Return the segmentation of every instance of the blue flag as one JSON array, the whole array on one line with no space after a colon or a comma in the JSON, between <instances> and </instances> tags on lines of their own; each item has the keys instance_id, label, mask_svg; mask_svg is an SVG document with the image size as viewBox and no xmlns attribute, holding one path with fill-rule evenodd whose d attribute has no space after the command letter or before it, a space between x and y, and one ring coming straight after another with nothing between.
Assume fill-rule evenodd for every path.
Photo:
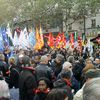
<instances>
[{"instance_id":1,"label":"blue flag","mask_svg":"<svg viewBox=\"0 0 100 100\"><path fill-rule=\"evenodd\" d=\"M33 48L34 47L36 43L35 30L34 29L30 31L32 32L29 33L29 43L31 48Z\"/></svg>"},{"instance_id":2,"label":"blue flag","mask_svg":"<svg viewBox=\"0 0 100 100\"><path fill-rule=\"evenodd\" d=\"M7 46L9 46L9 42L8 37L6 33L6 28L2 28L1 30L2 32L2 36L5 48Z\"/></svg>"},{"instance_id":3,"label":"blue flag","mask_svg":"<svg viewBox=\"0 0 100 100\"><path fill-rule=\"evenodd\" d=\"M4 48L3 40L2 35L2 31L0 27L0 52L3 52Z\"/></svg>"}]
</instances>

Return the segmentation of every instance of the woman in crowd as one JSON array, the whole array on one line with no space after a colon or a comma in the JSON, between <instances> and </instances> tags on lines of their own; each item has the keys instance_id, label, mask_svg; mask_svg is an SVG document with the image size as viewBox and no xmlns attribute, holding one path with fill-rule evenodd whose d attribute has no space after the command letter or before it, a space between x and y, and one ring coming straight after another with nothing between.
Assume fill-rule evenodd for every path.
<instances>
[{"instance_id":1,"label":"woman in crowd","mask_svg":"<svg viewBox=\"0 0 100 100\"><path fill-rule=\"evenodd\" d=\"M38 82L38 88L36 90L34 100L45 100L47 96L48 92L49 94L50 89L51 85L50 87L50 83L49 79L48 79L44 77L42 78L40 78Z\"/></svg>"}]
</instances>

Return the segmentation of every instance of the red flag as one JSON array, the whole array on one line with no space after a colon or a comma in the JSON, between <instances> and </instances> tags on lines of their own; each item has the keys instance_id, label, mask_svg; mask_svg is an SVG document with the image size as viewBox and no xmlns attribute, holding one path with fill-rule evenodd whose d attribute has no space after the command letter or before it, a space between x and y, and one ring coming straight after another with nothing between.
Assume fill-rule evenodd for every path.
<instances>
[{"instance_id":1,"label":"red flag","mask_svg":"<svg viewBox=\"0 0 100 100\"><path fill-rule=\"evenodd\" d=\"M74 48L74 36L73 32L70 36L70 39L71 47Z\"/></svg>"},{"instance_id":2,"label":"red flag","mask_svg":"<svg viewBox=\"0 0 100 100\"><path fill-rule=\"evenodd\" d=\"M55 43L57 48L60 48L60 43L62 39L61 37L61 33L57 33L59 34L57 35Z\"/></svg>"},{"instance_id":3,"label":"red flag","mask_svg":"<svg viewBox=\"0 0 100 100\"><path fill-rule=\"evenodd\" d=\"M61 47L64 48L66 47L66 38L64 32L62 33L62 37L61 44L62 42Z\"/></svg>"},{"instance_id":4,"label":"red flag","mask_svg":"<svg viewBox=\"0 0 100 100\"><path fill-rule=\"evenodd\" d=\"M77 50L81 52L82 52L82 40L80 36L78 38L78 43Z\"/></svg>"},{"instance_id":5,"label":"red flag","mask_svg":"<svg viewBox=\"0 0 100 100\"><path fill-rule=\"evenodd\" d=\"M48 40L48 44L52 49L54 46L54 38L51 32L49 34Z\"/></svg>"}]
</instances>

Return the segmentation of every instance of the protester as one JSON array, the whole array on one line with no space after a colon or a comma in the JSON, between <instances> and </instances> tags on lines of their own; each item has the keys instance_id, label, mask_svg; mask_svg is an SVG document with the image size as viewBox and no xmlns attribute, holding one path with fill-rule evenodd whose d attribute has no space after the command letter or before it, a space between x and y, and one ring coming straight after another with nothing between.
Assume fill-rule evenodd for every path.
<instances>
[{"instance_id":1,"label":"protester","mask_svg":"<svg viewBox=\"0 0 100 100\"><path fill-rule=\"evenodd\" d=\"M37 79L38 81L41 77L45 77L48 78L51 82L52 80L52 71L50 67L48 67L48 57L45 55L41 57L40 62L36 68Z\"/></svg>"},{"instance_id":2,"label":"protester","mask_svg":"<svg viewBox=\"0 0 100 100\"><path fill-rule=\"evenodd\" d=\"M60 54L57 54L55 60L54 58L51 62L51 67L53 71L56 78L57 78L58 74L60 73L62 69L62 65L64 62L64 56Z\"/></svg>"},{"instance_id":3,"label":"protester","mask_svg":"<svg viewBox=\"0 0 100 100\"><path fill-rule=\"evenodd\" d=\"M89 81L94 78L100 77L100 70L96 69L89 69L85 74L86 81L81 89L74 95L74 99L72 100L83 100L83 91L85 84ZM93 98L93 100L94 100L94 99Z\"/></svg>"},{"instance_id":4,"label":"protester","mask_svg":"<svg viewBox=\"0 0 100 100\"><path fill-rule=\"evenodd\" d=\"M2 71L4 77L7 77L8 76L8 72L7 74L8 70L8 67L6 62L5 61L5 57L1 52L0 57L0 71Z\"/></svg>"},{"instance_id":5,"label":"protester","mask_svg":"<svg viewBox=\"0 0 100 100\"><path fill-rule=\"evenodd\" d=\"M43 77L39 79L38 83L38 87L35 92L35 95L34 100L45 100L47 96L50 91L51 86L50 85L50 80L44 77Z\"/></svg>"},{"instance_id":6,"label":"protester","mask_svg":"<svg viewBox=\"0 0 100 100\"><path fill-rule=\"evenodd\" d=\"M84 88L83 91L83 100L100 100L100 76L99 78L95 78L91 80L86 83Z\"/></svg>"},{"instance_id":7,"label":"protester","mask_svg":"<svg viewBox=\"0 0 100 100\"><path fill-rule=\"evenodd\" d=\"M50 68L51 64L51 59L52 61L51 56L51 54L46 54L48 58L48 65Z\"/></svg>"},{"instance_id":8,"label":"protester","mask_svg":"<svg viewBox=\"0 0 100 100\"><path fill-rule=\"evenodd\" d=\"M46 100L69 100L67 91L66 91L63 89L53 89L53 91L52 89L48 95Z\"/></svg>"},{"instance_id":9,"label":"protester","mask_svg":"<svg viewBox=\"0 0 100 100\"><path fill-rule=\"evenodd\" d=\"M15 63L16 61L14 60L17 60L13 57L11 57L8 59L9 67L9 75L8 80L6 79L9 85L10 90L11 100L19 100L19 86L18 88L19 78L20 71L19 67L17 67Z\"/></svg>"},{"instance_id":10,"label":"protester","mask_svg":"<svg viewBox=\"0 0 100 100\"><path fill-rule=\"evenodd\" d=\"M30 58L27 56L23 56L22 61L23 68L21 74L20 72L19 81L19 97L20 95L19 100L33 100L35 93L35 89L37 88L37 84L35 72L34 68L30 66Z\"/></svg>"},{"instance_id":11,"label":"protester","mask_svg":"<svg viewBox=\"0 0 100 100\"><path fill-rule=\"evenodd\" d=\"M96 58L94 62L94 65L95 67L100 69L100 58Z\"/></svg>"},{"instance_id":12,"label":"protester","mask_svg":"<svg viewBox=\"0 0 100 100\"><path fill-rule=\"evenodd\" d=\"M0 70L0 100L10 100L10 94L8 85L4 79L3 76L2 72Z\"/></svg>"},{"instance_id":13,"label":"protester","mask_svg":"<svg viewBox=\"0 0 100 100\"><path fill-rule=\"evenodd\" d=\"M16 58L12 57L10 58L9 59L9 72L10 70L9 75L9 87L11 88L16 87L14 88L18 88L18 86L19 74L20 72L18 68L15 64L15 59Z\"/></svg>"},{"instance_id":14,"label":"protester","mask_svg":"<svg viewBox=\"0 0 100 100\"><path fill-rule=\"evenodd\" d=\"M32 60L33 58L35 63L37 66L40 62L40 60L41 56L38 54L34 56L33 56Z\"/></svg>"},{"instance_id":15,"label":"protester","mask_svg":"<svg viewBox=\"0 0 100 100\"><path fill-rule=\"evenodd\" d=\"M38 50L33 48L29 49L30 48L25 49L17 45L13 51L12 50L13 54L10 58L7 56L8 61L5 61L5 57L3 53L4 52L0 53L0 73L2 73L0 77L0 80L4 81L4 80L8 83L10 91L9 95L10 98L7 97L7 99L16 100L73 100L73 96L74 96L74 100L83 100L83 97L86 97L82 95L84 91L83 91L86 84L93 78L97 77L98 70L100 65L99 49L96 49L90 57L89 53L90 55L90 49L89 51L87 46L84 50L78 50L77 47L71 49L70 47L66 49L67 48L58 48L55 46L51 48L49 48L46 46Z\"/></svg>"},{"instance_id":16,"label":"protester","mask_svg":"<svg viewBox=\"0 0 100 100\"><path fill-rule=\"evenodd\" d=\"M68 94L69 99L67 100L73 100L73 95L72 91L71 87L72 89L72 84L70 80L71 80L71 73L72 72L63 70L61 74L61 79L58 79L58 80L54 82L54 88L56 88L65 89L68 93Z\"/></svg>"},{"instance_id":17,"label":"protester","mask_svg":"<svg viewBox=\"0 0 100 100\"><path fill-rule=\"evenodd\" d=\"M67 62L64 62L62 70L59 74L58 77L58 79L61 78L63 70L64 71L70 71L71 73L71 78L72 88L74 89L74 93L76 93L79 88L79 86L78 82L75 78L73 74L72 68L73 68L71 63L66 61Z\"/></svg>"},{"instance_id":18,"label":"protester","mask_svg":"<svg viewBox=\"0 0 100 100\"><path fill-rule=\"evenodd\" d=\"M36 64L33 58L32 60L31 58L30 63L33 68L36 68Z\"/></svg>"}]
</instances>

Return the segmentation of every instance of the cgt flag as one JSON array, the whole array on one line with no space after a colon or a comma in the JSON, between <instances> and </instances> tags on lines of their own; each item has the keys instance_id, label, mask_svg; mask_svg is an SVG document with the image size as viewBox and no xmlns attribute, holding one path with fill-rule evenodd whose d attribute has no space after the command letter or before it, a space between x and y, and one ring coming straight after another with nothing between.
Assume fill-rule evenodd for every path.
<instances>
[{"instance_id":1,"label":"cgt flag","mask_svg":"<svg viewBox=\"0 0 100 100\"><path fill-rule=\"evenodd\" d=\"M54 46L54 38L51 32L49 34L48 40L48 44L53 50Z\"/></svg>"}]
</instances>

